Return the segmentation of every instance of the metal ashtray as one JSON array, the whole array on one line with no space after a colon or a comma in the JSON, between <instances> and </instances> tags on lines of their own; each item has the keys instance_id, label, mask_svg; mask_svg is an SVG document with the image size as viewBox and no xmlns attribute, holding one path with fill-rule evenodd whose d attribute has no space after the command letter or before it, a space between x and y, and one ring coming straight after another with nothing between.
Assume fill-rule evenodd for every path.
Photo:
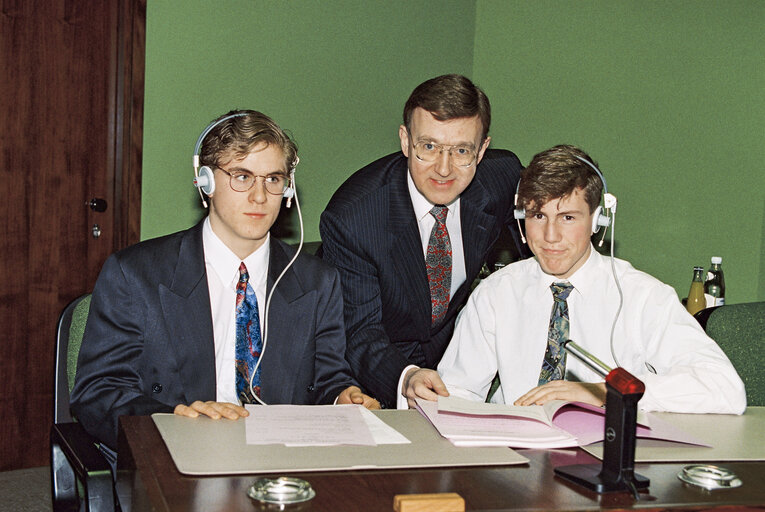
<instances>
[{"instance_id":1,"label":"metal ashtray","mask_svg":"<svg viewBox=\"0 0 765 512\"><path fill-rule=\"evenodd\" d=\"M709 490L732 488L738 487L742 485L741 479L729 469L713 465L705 465L700 464L685 466L682 471L676 475L682 481Z\"/></svg>"},{"instance_id":2,"label":"metal ashtray","mask_svg":"<svg viewBox=\"0 0 765 512\"><path fill-rule=\"evenodd\" d=\"M299 478L287 477L280 477L275 479L262 478L256 481L248 488L247 493L250 498L266 503L281 505L300 503L307 501L313 498L316 494L308 482Z\"/></svg>"}]
</instances>

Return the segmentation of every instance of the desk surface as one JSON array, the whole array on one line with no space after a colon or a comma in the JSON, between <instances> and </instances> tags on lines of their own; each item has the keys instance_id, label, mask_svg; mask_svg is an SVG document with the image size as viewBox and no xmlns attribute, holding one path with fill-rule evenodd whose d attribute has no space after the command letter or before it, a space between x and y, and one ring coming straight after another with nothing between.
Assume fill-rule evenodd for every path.
<instances>
[{"instance_id":1,"label":"desk surface","mask_svg":"<svg viewBox=\"0 0 765 512\"><path fill-rule=\"evenodd\" d=\"M467 510L596 510L602 508L657 508L680 507L695 509L729 505L765 505L765 462L735 462L722 464L737 473L744 483L742 487L712 493L685 485L675 477L684 464L664 463L636 464L636 472L651 479L650 492L635 504L627 493L619 493L600 496L572 485L553 476L553 467L570 464L599 463L595 458L578 449L567 450L521 450L521 454L530 459L528 464L517 466L441 469L344 471L325 473L296 473L289 475L307 479L317 492L316 497L308 503L286 510L391 512L395 494L457 492L465 499ZM191 477L179 473L151 417L123 417L120 421L118 488L122 496L131 495L131 511L251 511L259 509L245 493L257 476Z\"/></svg>"}]
</instances>

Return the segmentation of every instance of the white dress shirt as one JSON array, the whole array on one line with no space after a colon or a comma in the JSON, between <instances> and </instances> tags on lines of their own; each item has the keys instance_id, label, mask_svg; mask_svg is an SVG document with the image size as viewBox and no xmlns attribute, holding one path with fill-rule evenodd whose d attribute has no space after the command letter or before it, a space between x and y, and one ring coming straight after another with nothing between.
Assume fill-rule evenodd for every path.
<instances>
[{"instance_id":1,"label":"white dress shirt","mask_svg":"<svg viewBox=\"0 0 765 512\"><path fill-rule=\"evenodd\" d=\"M239 278L239 267L242 261L227 247L213 231L208 216L203 225L203 244L212 318L214 338L217 394L216 398L218 402L240 403L235 388L235 356L236 334L235 311L236 307L236 288ZM249 283L255 292L259 310L261 333L263 329L267 273L270 254L270 233L264 243L244 260L249 276Z\"/></svg>"},{"instance_id":2,"label":"white dress shirt","mask_svg":"<svg viewBox=\"0 0 765 512\"><path fill-rule=\"evenodd\" d=\"M747 405L743 383L726 356L681 304L672 288L649 275L633 268L628 262L616 258L615 267L624 295L624 303L615 328L613 348L620 365L644 382L647 390L638 405L644 410L702 413L742 413ZM473 293L458 318L454 335L438 367L438 371L451 394L477 401L485 399L495 372L499 372L501 387L491 401L511 403L536 386L547 344L547 332L553 301L550 285L557 279L544 273L536 260L531 258L507 266L483 280ZM617 366L610 348L610 333L619 303L619 296L611 268L610 258L602 256L592 248L588 261L567 280L574 286L567 300L570 322L570 339L613 368ZM565 379L586 382L601 382L602 378L573 357L567 357Z\"/></svg>"},{"instance_id":3,"label":"white dress shirt","mask_svg":"<svg viewBox=\"0 0 765 512\"><path fill-rule=\"evenodd\" d=\"M446 226L452 248L452 272L451 277L450 300L466 279L466 273L461 230L460 201L458 196L451 204L445 205L448 209L446 220ZM425 259L432 230L436 220L430 212L434 205L423 196L416 187L409 172L407 172L408 187L418 225L421 240L423 248L423 258Z\"/></svg>"}]
</instances>

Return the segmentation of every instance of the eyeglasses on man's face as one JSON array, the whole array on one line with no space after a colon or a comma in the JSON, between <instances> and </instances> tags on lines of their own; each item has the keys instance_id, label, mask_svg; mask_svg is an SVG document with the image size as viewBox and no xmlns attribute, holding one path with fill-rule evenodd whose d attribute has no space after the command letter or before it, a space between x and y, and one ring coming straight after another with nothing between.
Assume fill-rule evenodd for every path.
<instances>
[{"instance_id":1,"label":"eyeglasses on man's face","mask_svg":"<svg viewBox=\"0 0 765 512\"><path fill-rule=\"evenodd\" d=\"M448 151L452 163L457 166L466 167L471 166L475 161L477 156L477 152L474 147L465 145L447 145L426 141L421 141L414 144L414 152L416 157L420 160L426 162L434 162L440 157L443 151Z\"/></svg>"},{"instance_id":2,"label":"eyeglasses on man's face","mask_svg":"<svg viewBox=\"0 0 765 512\"><path fill-rule=\"evenodd\" d=\"M274 195L282 195L289 185L289 179L287 175L282 173L276 173L265 176L257 176L247 171L238 170L230 172L222 168L216 167L230 177L230 185L233 190L239 192L247 192L254 186L258 178L262 178L265 191Z\"/></svg>"}]
</instances>

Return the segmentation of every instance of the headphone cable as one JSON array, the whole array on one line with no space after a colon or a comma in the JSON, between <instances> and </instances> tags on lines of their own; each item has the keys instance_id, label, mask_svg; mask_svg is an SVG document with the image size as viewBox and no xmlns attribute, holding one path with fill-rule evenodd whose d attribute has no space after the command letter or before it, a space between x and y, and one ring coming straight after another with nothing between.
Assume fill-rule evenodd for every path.
<instances>
[{"instance_id":1,"label":"headphone cable","mask_svg":"<svg viewBox=\"0 0 765 512\"><path fill-rule=\"evenodd\" d=\"M612 272L617 288L619 295L619 305L613 321L610 336L610 346L611 354L617 367L622 367L616 355L614 347L614 335L617 322L623 306L624 298L623 292L619 281L615 267L614 249L615 229L615 206L611 212L611 225L610 254L611 266Z\"/></svg>"},{"instance_id":2,"label":"headphone cable","mask_svg":"<svg viewBox=\"0 0 765 512\"><path fill-rule=\"evenodd\" d=\"M298 257L302 249L304 242L304 229L302 213L299 202L297 193L295 188L294 197L300 228L300 241L297 249L294 255L276 279L267 297L263 318L263 344L260 355L251 373L249 384L252 395L261 405L267 405L255 392L253 386L254 377L260 365L266 350L268 338L268 318L271 301L274 292L279 282ZM293 176L293 187L294 185L294 174Z\"/></svg>"}]
</instances>

